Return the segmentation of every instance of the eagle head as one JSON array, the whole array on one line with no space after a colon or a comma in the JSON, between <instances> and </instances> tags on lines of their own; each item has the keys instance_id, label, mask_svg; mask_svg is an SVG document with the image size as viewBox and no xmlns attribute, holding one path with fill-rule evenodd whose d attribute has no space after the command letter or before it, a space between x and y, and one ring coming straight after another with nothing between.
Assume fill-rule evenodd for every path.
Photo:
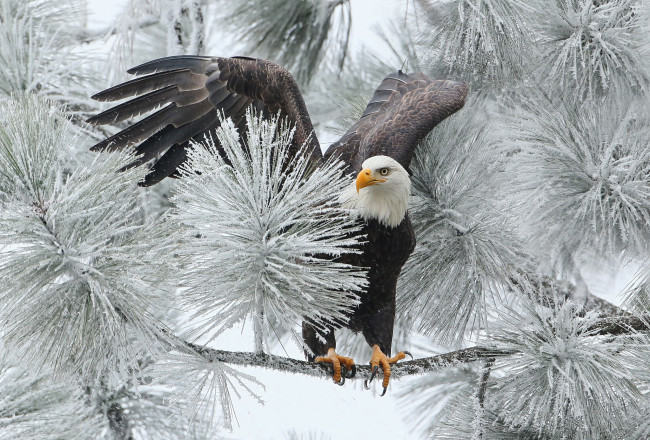
<instances>
[{"instance_id":1,"label":"eagle head","mask_svg":"<svg viewBox=\"0 0 650 440\"><path fill-rule=\"evenodd\" d=\"M365 160L354 184L345 191L341 198L342 207L355 210L366 220L375 219L385 226L394 227L400 224L406 215L410 194L410 179L406 170L395 160L387 156L380 155L371 157Z\"/></svg>"}]
</instances>

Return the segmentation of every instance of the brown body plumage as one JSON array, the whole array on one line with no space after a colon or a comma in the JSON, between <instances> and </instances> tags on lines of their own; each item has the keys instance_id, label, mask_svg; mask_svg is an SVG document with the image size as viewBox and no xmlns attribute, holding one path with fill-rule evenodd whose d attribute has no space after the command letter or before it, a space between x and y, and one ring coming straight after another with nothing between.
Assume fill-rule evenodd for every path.
<instances>
[{"instance_id":1,"label":"brown body plumage","mask_svg":"<svg viewBox=\"0 0 650 440\"><path fill-rule=\"evenodd\" d=\"M226 58L195 56L178 56L155 60L129 70L132 74L145 75L97 94L94 98L105 102L138 96L92 118L88 122L102 124L125 120L150 111L155 112L124 130L94 146L93 150L111 150L134 146L141 156L132 166L152 162L151 170L142 185L151 185L168 176L174 176L178 168L186 159L186 151L191 140L201 141L220 125L219 111L232 118L240 132L245 130L245 114L247 107L252 106L264 116L279 113L296 126L291 154L296 154L300 146L307 142L312 160L317 163L323 159L318 141L298 86L287 70L272 62L242 57ZM356 175L367 158L380 155L392 157L407 171L417 145L437 124L463 106L467 90L466 83L444 80L431 80L421 73L409 75L399 71L387 76L378 87L359 121L326 152L326 157L335 156L347 163L350 176ZM362 233L367 237L361 253L347 255L341 258L344 262L368 269L368 288L348 324L351 329L362 332L370 346L377 345L383 353L390 354L395 314L395 289L401 269L415 247L415 238L410 221L407 214L397 226L391 227L372 219L359 219L364 223ZM324 355L336 345L333 329L320 340L309 323L303 323L303 335L311 357Z\"/></svg>"}]
</instances>

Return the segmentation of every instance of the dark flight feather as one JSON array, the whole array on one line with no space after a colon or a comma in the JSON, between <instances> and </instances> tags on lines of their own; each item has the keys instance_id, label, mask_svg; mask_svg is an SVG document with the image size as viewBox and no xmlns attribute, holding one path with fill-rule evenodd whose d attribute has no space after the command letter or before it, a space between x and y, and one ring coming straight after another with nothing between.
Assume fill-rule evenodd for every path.
<instances>
[{"instance_id":1,"label":"dark flight feather","mask_svg":"<svg viewBox=\"0 0 650 440\"><path fill-rule=\"evenodd\" d=\"M161 89L170 86L175 86L180 90L190 90L201 85L201 77L196 74L192 74L188 68L161 72L137 78L107 89L92 96L92 99L109 102L118 100L133 96L137 96L151 91Z\"/></svg>"},{"instance_id":2,"label":"dark flight feather","mask_svg":"<svg viewBox=\"0 0 650 440\"><path fill-rule=\"evenodd\" d=\"M98 143L91 148L92 151L115 151L142 141L158 132L160 129L169 124L176 110L176 105L172 103L162 109L139 121L105 140Z\"/></svg>"},{"instance_id":3,"label":"dark flight feather","mask_svg":"<svg viewBox=\"0 0 650 440\"><path fill-rule=\"evenodd\" d=\"M252 105L265 116L280 112L296 127L292 148L294 155L303 143L308 142L313 159L317 161L323 156L302 96L292 76L282 67L272 62L243 57L225 58L198 56L173 56L145 63L128 70L131 74L144 75L96 94L94 98L101 101L113 101L126 98L131 99L90 118L88 123L103 124L123 121L162 107L164 107L91 148L96 151L121 149L133 145L142 156L129 166L136 166L152 160L164 161L161 165L153 164L151 174L142 184L148 185L176 172L175 166L182 163L180 151L190 146L189 140L199 141L219 126L218 113L222 112L237 125L243 120L247 108Z\"/></svg>"},{"instance_id":4,"label":"dark flight feather","mask_svg":"<svg viewBox=\"0 0 650 440\"><path fill-rule=\"evenodd\" d=\"M215 59L211 57L201 56L196 56L180 55L178 56L171 56L150 61L127 70L127 73L132 74L140 75L153 73L161 71L166 71L180 69L188 69L195 73L205 73L204 71L205 67L214 62Z\"/></svg>"},{"instance_id":5,"label":"dark flight feather","mask_svg":"<svg viewBox=\"0 0 650 440\"><path fill-rule=\"evenodd\" d=\"M137 97L126 103L114 107L88 119L87 122L101 125L119 122L129 119L152 110L170 102L172 98L178 95L178 89L175 85L171 85Z\"/></svg>"},{"instance_id":6,"label":"dark flight feather","mask_svg":"<svg viewBox=\"0 0 650 440\"><path fill-rule=\"evenodd\" d=\"M150 172L145 178L142 186L150 186L173 174L182 163L184 163L187 158L187 144L177 144L168 149L156 163L152 167Z\"/></svg>"},{"instance_id":7,"label":"dark flight feather","mask_svg":"<svg viewBox=\"0 0 650 440\"><path fill-rule=\"evenodd\" d=\"M407 171L416 146L436 125L462 107L467 93L467 85L462 82L443 80L431 80L422 74L406 74L399 71L387 76L376 90L361 117L340 140L331 145L326 154L340 156L349 166L350 171L357 170L366 158L378 155L387 155L398 161Z\"/></svg>"}]
</instances>

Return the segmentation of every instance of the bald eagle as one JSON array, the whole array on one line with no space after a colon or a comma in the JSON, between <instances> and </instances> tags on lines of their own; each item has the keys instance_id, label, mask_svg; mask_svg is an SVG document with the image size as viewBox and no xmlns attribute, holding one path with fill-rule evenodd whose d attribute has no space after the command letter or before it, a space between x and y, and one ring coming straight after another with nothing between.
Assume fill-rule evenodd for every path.
<instances>
[{"instance_id":1,"label":"bald eagle","mask_svg":"<svg viewBox=\"0 0 650 440\"><path fill-rule=\"evenodd\" d=\"M415 247L415 237L407 211L410 192L409 165L417 145L436 125L463 106L468 89L464 82L445 80L431 80L421 73L409 74L398 71L387 75L377 88L360 119L323 155L305 104L296 82L286 69L270 61L245 57L173 56L148 62L129 70L136 78L96 94L93 98L100 101L114 101L126 98L132 99L90 118L88 122L98 124L121 122L147 112L156 111L92 147L94 151L115 150L133 146L139 156L129 167L152 163L151 168L141 185L152 185L169 176L178 177L178 167L186 160L190 141L201 142L220 125L219 112L231 118L241 133L245 131L245 110L251 106L267 118L277 113L287 118L296 128L289 154L298 154L302 145L307 144L307 153L315 164L334 155L344 161L351 179L349 189L339 196L340 203L358 213L365 239L360 253L340 256L342 262L368 269L367 291L350 317L347 327L363 334L371 349L372 381L381 366L384 375L383 394L388 386L391 364L405 357L405 351L390 357L395 315L396 285L402 267ZM335 383L342 384L345 380L341 372L342 364L354 376L354 360L337 354L334 329L320 336L309 322L304 322L302 331L308 359L333 364Z\"/></svg>"}]
</instances>

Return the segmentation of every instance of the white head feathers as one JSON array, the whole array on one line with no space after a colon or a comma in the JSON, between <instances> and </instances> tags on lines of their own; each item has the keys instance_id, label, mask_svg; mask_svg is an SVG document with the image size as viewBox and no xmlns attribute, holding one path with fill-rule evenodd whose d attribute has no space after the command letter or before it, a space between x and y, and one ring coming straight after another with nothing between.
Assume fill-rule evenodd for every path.
<instances>
[{"instance_id":1,"label":"white head feathers","mask_svg":"<svg viewBox=\"0 0 650 440\"><path fill-rule=\"evenodd\" d=\"M406 170L395 160L387 156L373 156L363 162L362 169L357 178L356 182L343 192L339 200L344 208L355 210L366 220L375 219L385 226L395 227L401 223L405 216L410 198L410 179Z\"/></svg>"}]
</instances>

